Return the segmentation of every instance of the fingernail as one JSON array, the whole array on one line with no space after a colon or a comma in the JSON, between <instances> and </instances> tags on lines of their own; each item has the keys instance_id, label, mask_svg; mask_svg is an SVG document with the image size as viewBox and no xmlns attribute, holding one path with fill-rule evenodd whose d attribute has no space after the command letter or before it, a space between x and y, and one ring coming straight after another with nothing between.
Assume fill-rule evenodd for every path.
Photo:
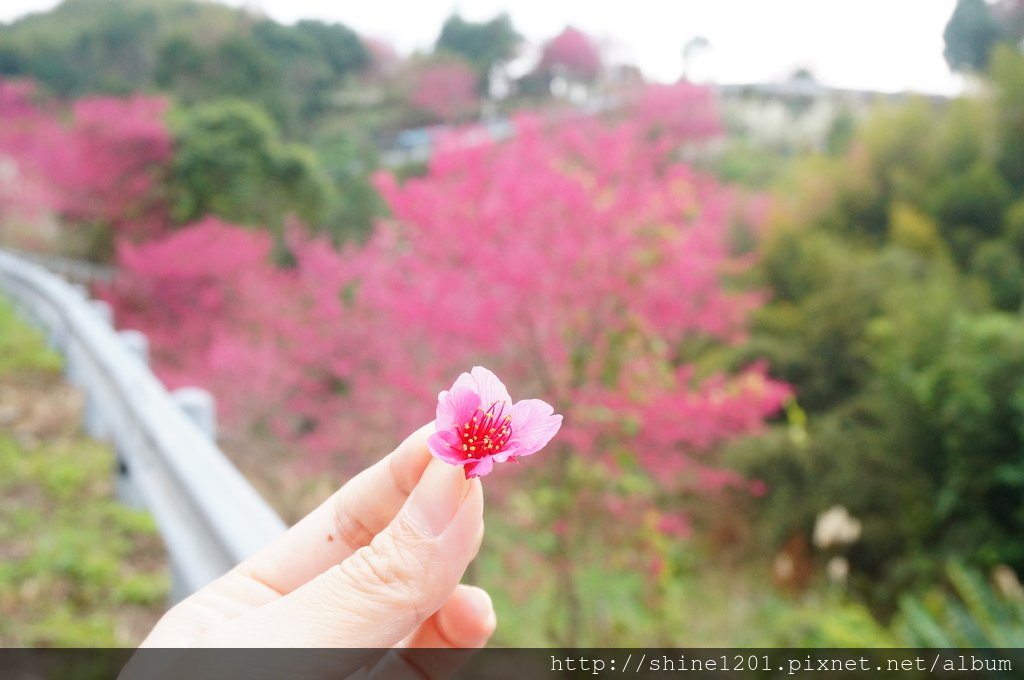
<instances>
[{"instance_id":1,"label":"fingernail","mask_svg":"<svg viewBox=\"0 0 1024 680\"><path fill-rule=\"evenodd\" d=\"M438 460L431 460L406 504L406 512L409 520L427 535L439 536L447 529L468 491L471 483L465 479L463 468L450 465Z\"/></svg>"}]
</instances>

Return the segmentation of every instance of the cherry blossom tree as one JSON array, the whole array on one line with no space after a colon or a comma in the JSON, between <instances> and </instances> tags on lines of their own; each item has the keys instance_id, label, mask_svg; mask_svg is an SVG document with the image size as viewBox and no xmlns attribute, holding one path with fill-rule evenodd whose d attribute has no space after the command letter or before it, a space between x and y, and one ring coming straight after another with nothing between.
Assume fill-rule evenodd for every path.
<instances>
[{"instance_id":1,"label":"cherry blossom tree","mask_svg":"<svg viewBox=\"0 0 1024 680\"><path fill-rule=\"evenodd\" d=\"M416 65L411 73L412 81L412 89L409 95L409 104L438 121L450 122L471 111L476 101L476 88L477 76L468 64L456 58L446 57L436 57Z\"/></svg>"},{"instance_id":2,"label":"cherry blossom tree","mask_svg":"<svg viewBox=\"0 0 1024 680\"><path fill-rule=\"evenodd\" d=\"M115 298L121 317L152 333L157 367L170 383L204 383L222 394L230 410L300 444L314 461L354 472L396 439L433 418L439 392L473 364L491 367L515 394L531 394L551 403L565 422L547 451L486 480L492 491L502 491L503 479L528 475L529 487L553 490L538 504L536 520L557 536L551 555L569 620L560 642L572 642L580 609L573 584L573 556L581 554L581 536L601 513L616 521L600 524L610 534L598 540L638 541L636 532L609 538L615 527L649 526L657 535L676 536L688 531L685 498L704 498L727 489L758 494L762 486L729 470L719 457L723 443L757 431L791 394L759 364L728 372L707 370L692 347L742 342L748 315L763 302L759 293L739 290L727 282L747 264L730 256L728 235L737 204L730 191L678 161L677 148L706 139L713 129L707 115L679 108L681 118L635 115L615 124L584 117L554 122L520 117L511 138L498 144L458 135L442 140L424 175L403 182L384 172L375 181L391 212L367 242L339 251L294 229L287 239L293 265L282 270L272 263L269 237L208 220L160 242L122 249L121 261L130 281ZM688 89L656 95L700 103L704 95Z\"/></svg>"},{"instance_id":3,"label":"cherry blossom tree","mask_svg":"<svg viewBox=\"0 0 1024 680\"><path fill-rule=\"evenodd\" d=\"M79 223L97 223L109 226L117 235L136 239L155 235L165 227L164 207L158 193L158 181L172 155L172 142L163 119L168 103L160 98L136 95L127 98L95 97L81 99L73 103L71 121L64 146L54 150L48 173L60 191L60 213L68 220Z\"/></svg>"},{"instance_id":4,"label":"cherry blossom tree","mask_svg":"<svg viewBox=\"0 0 1024 680\"><path fill-rule=\"evenodd\" d=\"M0 80L0 115L4 123L0 132L0 153L6 172L4 210L30 210L37 218L40 211L52 211L71 225L91 225L131 239L152 236L163 230L165 220L158 182L172 154L172 143L163 121L166 105L165 100L137 95L129 98L95 97L75 101L68 112L54 102L40 104L32 82Z\"/></svg>"},{"instance_id":5,"label":"cherry blossom tree","mask_svg":"<svg viewBox=\"0 0 1024 680\"><path fill-rule=\"evenodd\" d=\"M402 183L385 173L375 181L392 214L367 243L340 252L293 229L288 243L296 265L285 270L273 267L271 238L208 219L162 241L121 249L121 264L132 282L118 302L122 314L160 338L157 365L171 384L225 379L241 394L289 406L302 439L320 452L351 456L430 419L438 388L474 362L496 367L517 391L544 395L567 417L559 440L568 452L598 459L626 447L658 480L706 490L743 482L724 472L709 453L727 439L752 431L787 398L787 388L769 379L764 366L751 366L737 375L700 376L685 360L684 344L693 339L731 343L742 340L746 317L761 301L756 293L730 291L722 279L743 266L729 256L727 239L732 197L727 190L684 165L667 161L660 139L707 133L702 125L652 130L634 120L612 126L588 118L551 125L526 117L518 121L516 137L502 144L445 142L424 176ZM255 370L264 360L288 366Z\"/></svg>"},{"instance_id":6,"label":"cherry blossom tree","mask_svg":"<svg viewBox=\"0 0 1024 680\"><path fill-rule=\"evenodd\" d=\"M592 39L580 30L567 26L559 35L549 41L543 48L539 69L551 75L562 75L571 79L586 83L593 82L600 75L602 64L600 52Z\"/></svg>"},{"instance_id":7,"label":"cherry blossom tree","mask_svg":"<svg viewBox=\"0 0 1024 680\"><path fill-rule=\"evenodd\" d=\"M55 139L61 136L62 130L55 117L45 112L38 106L36 89L32 81L0 79L0 152L0 222L19 220L38 220L43 212L55 202L51 185L47 183L43 172L48 150L56 146Z\"/></svg>"}]
</instances>

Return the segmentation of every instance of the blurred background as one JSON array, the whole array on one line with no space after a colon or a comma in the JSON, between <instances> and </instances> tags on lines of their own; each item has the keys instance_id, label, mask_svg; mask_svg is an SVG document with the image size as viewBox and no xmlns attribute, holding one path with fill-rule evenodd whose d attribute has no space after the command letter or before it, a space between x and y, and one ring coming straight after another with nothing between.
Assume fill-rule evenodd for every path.
<instances>
[{"instance_id":1,"label":"blurred background","mask_svg":"<svg viewBox=\"0 0 1024 680\"><path fill-rule=\"evenodd\" d=\"M844 2L640 2L615 10L582 3L425 2L220 4L183 0L17 0L0 14L0 248L72 260L94 273L92 293L111 303L118 326L146 332L153 369L168 387L200 385L217 396L220 447L286 521L294 521L433 414L437 393L476 363L502 376L514 398L542 397L565 415L565 427L545 452L487 477L487 540L465 579L492 592L500 620L494 643L509 646L1024 646L1024 156L1024 3L1019 0ZM96 646L137 644L166 607L170 580L155 522L113 500L112 452L80 431L82 399L61 377L61 359L0 299L0 645Z\"/></svg>"}]
</instances>

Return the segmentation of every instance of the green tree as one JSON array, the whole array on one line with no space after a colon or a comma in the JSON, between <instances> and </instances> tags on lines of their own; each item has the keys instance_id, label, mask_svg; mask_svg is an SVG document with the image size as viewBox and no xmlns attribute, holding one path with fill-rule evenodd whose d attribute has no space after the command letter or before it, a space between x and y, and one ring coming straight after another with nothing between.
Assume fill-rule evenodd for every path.
<instances>
[{"instance_id":1,"label":"green tree","mask_svg":"<svg viewBox=\"0 0 1024 680\"><path fill-rule=\"evenodd\" d=\"M1024 258L1024 196L1010 206L1006 213L1004 221L1004 231L1008 239L1020 257Z\"/></svg>"},{"instance_id":2,"label":"green tree","mask_svg":"<svg viewBox=\"0 0 1024 680\"><path fill-rule=\"evenodd\" d=\"M1002 45L994 51L990 73L996 94L996 140L998 151L997 164L1004 177L1018 190L1024 190L1024 56L1008 46Z\"/></svg>"},{"instance_id":3,"label":"green tree","mask_svg":"<svg viewBox=\"0 0 1024 680\"><path fill-rule=\"evenodd\" d=\"M465 20L457 13L450 16L445 22L435 44L435 51L452 53L461 57L473 66L478 75L480 94L487 94L491 70L510 60L514 55L523 37L515 29L508 14L503 13L486 22L471 22Z\"/></svg>"},{"instance_id":4,"label":"green tree","mask_svg":"<svg viewBox=\"0 0 1024 680\"><path fill-rule=\"evenodd\" d=\"M1015 251L1014 245L1006 239L991 239L980 244L973 254L971 262L971 271L981 278L988 285L993 306L1000 310L1013 312L1021 309L1022 300L1024 300L1024 263L1021 258Z\"/></svg>"},{"instance_id":5,"label":"green tree","mask_svg":"<svg viewBox=\"0 0 1024 680\"><path fill-rule=\"evenodd\" d=\"M331 199L330 185L316 158L308 148L283 142L273 121L262 111L250 103L238 100L226 100L198 106L182 114L174 122L176 148L171 180L172 208L174 218L180 222L191 222L207 214L215 214L229 221L277 227L288 213L294 213L313 226L319 224Z\"/></svg>"},{"instance_id":6,"label":"green tree","mask_svg":"<svg viewBox=\"0 0 1024 680\"><path fill-rule=\"evenodd\" d=\"M988 567L1007 563L1019 572L1024 568L1024 547L1017 539L1024 530L1024 391L1024 327L1015 316L992 313L954 318L944 350L936 362L920 373L928 388L922 392L921 404L940 442L933 461L943 472L941 487L935 501L938 518L944 523L947 545L957 546L976 562Z\"/></svg>"},{"instance_id":7,"label":"green tree","mask_svg":"<svg viewBox=\"0 0 1024 680\"><path fill-rule=\"evenodd\" d=\"M986 69L993 46L1001 38L1000 26L985 0L959 0L944 31L945 50L944 56L950 68L955 71L981 72Z\"/></svg>"},{"instance_id":8,"label":"green tree","mask_svg":"<svg viewBox=\"0 0 1024 680\"><path fill-rule=\"evenodd\" d=\"M209 47L201 47L190 37L178 34L170 36L158 47L158 66L153 73L157 84L174 92L182 102L191 104L214 100L221 97L241 98L253 101L272 114L280 124L288 119L288 103L281 86L283 78L280 67L271 54L262 48L255 39L242 33L232 32L222 40Z\"/></svg>"},{"instance_id":9,"label":"green tree","mask_svg":"<svg viewBox=\"0 0 1024 680\"><path fill-rule=\"evenodd\" d=\"M950 175L931 193L934 213L943 233L951 245L953 253L961 264L965 264L971 257L977 244L984 239L999 236L1002 226L1002 217L1012 198L1011 190L1003 178L991 164L979 161L965 173Z\"/></svg>"},{"instance_id":10,"label":"green tree","mask_svg":"<svg viewBox=\"0 0 1024 680\"><path fill-rule=\"evenodd\" d=\"M253 40L272 59L279 74L280 86L285 93L286 114L279 118L287 131L300 134L310 123L330 110L332 97L351 75L364 69L369 64L369 55L360 38L349 28L340 24L326 24L318 21L302 20L293 27L266 20L257 23L253 28Z\"/></svg>"},{"instance_id":11,"label":"green tree","mask_svg":"<svg viewBox=\"0 0 1024 680\"><path fill-rule=\"evenodd\" d=\"M254 16L247 11L194 0L67 0L48 13L26 17L8 26L0 26L0 75L30 76L63 95L158 89L167 90L183 103L198 103L228 96L252 100L271 113L290 135L300 137L330 109L331 100L350 74L363 68L370 60L361 39L347 26L306 20L291 27Z\"/></svg>"},{"instance_id":12,"label":"green tree","mask_svg":"<svg viewBox=\"0 0 1024 680\"><path fill-rule=\"evenodd\" d=\"M369 179L378 166L376 148L368 139L342 132L321 135L314 141L318 157L334 188L334 195L323 222L324 228L336 244L346 240L363 238L370 233L374 222L384 211L383 203Z\"/></svg>"},{"instance_id":13,"label":"green tree","mask_svg":"<svg viewBox=\"0 0 1024 680\"><path fill-rule=\"evenodd\" d=\"M67 0L46 14L30 15L7 26L0 26L0 52L8 56L0 60L0 73L29 76L41 81L54 91L64 95L79 95L87 93L120 93L150 87L156 62L156 48L168 19L192 4L189 0Z\"/></svg>"},{"instance_id":14,"label":"green tree","mask_svg":"<svg viewBox=\"0 0 1024 680\"><path fill-rule=\"evenodd\" d=\"M343 78L353 73L360 71L369 65L370 56L359 36L351 29L341 24L329 24L313 20L301 20L295 26L295 31L298 35L308 38L315 47L317 56L327 64L336 78Z\"/></svg>"},{"instance_id":15,"label":"green tree","mask_svg":"<svg viewBox=\"0 0 1024 680\"><path fill-rule=\"evenodd\" d=\"M1024 568L1024 553L1015 537L1024 531L1024 327L1020 323L1024 288L1024 56L1001 43L993 48L989 70L992 96L939 103L918 99L896 106L881 106L856 128L844 152L802 159L777 184L780 211L761 248L756 283L770 292L771 302L759 311L749 343L736 349L737 362L765 358L775 375L793 384L798 405L768 436L738 444L731 453L745 474L764 480L769 492L756 508L756 526L774 551L795 532L809 532L818 513L836 503L846 506L864 527L860 541L848 551L851 588L873 604L876 612L892 614L901 594L942 579L941 564L950 557L975 566Z\"/></svg>"}]
</instances>

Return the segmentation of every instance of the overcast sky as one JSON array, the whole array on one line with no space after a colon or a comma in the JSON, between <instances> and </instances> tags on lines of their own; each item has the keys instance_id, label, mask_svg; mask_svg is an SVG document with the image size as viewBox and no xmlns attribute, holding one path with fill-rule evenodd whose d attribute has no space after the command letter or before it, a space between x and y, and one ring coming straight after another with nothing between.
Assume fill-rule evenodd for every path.
<instances>
[{"instance_id":1,"label":"overcast sky","mask_svg":"<svg viewBox=\"0 0 1024 680\"><path fill-rule=\"evenodd\" d=\"M404 53L431 46L445 18L457 8L466 19L485 19L506 10L520 32L537 44L570 24L598 38L614 60L637 63L650 77L668 81L678 78L682 68L682 46L698 34L711 44L692 66L693 79L732 83L781 80L798 68L809 68L821 81L834 86L888 91L957 92L960 80L951 75L942 57L942 33L956 0L458 0L224 0L229 4L256 8L278 21L290 23L304 17L343 22L363 34L387 40ZM29 11L43 11L57 4L56 0L0 0L0 21L9 21Z\"/></svg>"}]
</instances>

